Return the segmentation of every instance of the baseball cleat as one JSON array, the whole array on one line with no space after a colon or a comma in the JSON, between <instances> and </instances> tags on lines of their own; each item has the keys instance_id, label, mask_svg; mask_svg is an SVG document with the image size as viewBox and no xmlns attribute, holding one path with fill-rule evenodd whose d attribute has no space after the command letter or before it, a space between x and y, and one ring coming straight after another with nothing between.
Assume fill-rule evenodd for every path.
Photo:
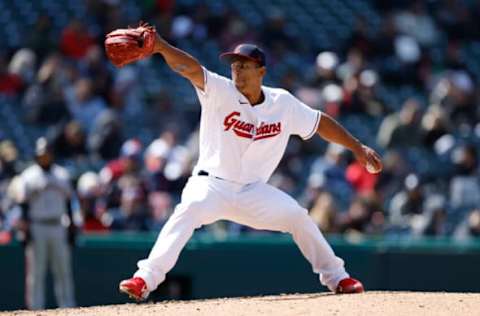
<instances>
[{"instance_id":1,"label":"baseball cleat","mask_svg":"<svg viewBox=\"0 0 480 316\"><path fill-rule=\"evenodd\" d=\"M131 299L135 299L137 301L141 301L145 300L148 296L149 294L145 281L141 278L137 277L134 277L129 279L120 282L119 287L120 292L127 294Z\"/></svg>"},{"instance_id":2,"label":"baseball cleat","mask_svg":"<svg viewBox=\"0 0 480 316\"><path fill-rule=\"evenodd\" d=\"M353 278L344 278L346 279L341 280L337 286L335 293L338 294L345 294L360 293L364 292L364 288L361 282Z\"/></svg>"}]
</instances>

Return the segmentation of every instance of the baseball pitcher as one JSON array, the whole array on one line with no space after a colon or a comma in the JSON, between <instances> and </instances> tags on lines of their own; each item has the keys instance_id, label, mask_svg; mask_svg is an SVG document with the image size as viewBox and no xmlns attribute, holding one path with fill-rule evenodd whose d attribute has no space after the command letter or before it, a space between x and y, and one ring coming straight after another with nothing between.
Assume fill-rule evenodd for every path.
<instances>
[{"instance_id":1,"label":"baseball pitcher","mask_svg":"<svg viewBox=\"0 0 480 316\"><path fill-rule=\"evenodd\" d=\"M363 285L345 271L343 260L337 257L307 213L291 196L266 183L282 158L290 135L297 135L306 140L317 134L328 141L340 144L351 150L358 161L372 172L380 172L382 168L381 160L375 151L361 143L329 116L304 104L286 90L264 86L262 82L267 70L265 54L259 47L251 44L239 44L233 52L226 52L219 57L231 66L231 79L219 75L208 70L189 54L171 45L158 35L153 27L143 24L135 29L120 29L107 34L105 44L107 55L115 65L121 66L149 56L155 53L161 54L171 69L191 82L197 93L201 107L200 132L200 153L198 162L182 193L181 201L160 233L148 257L138 262L138 269L133 278L122 281L119 286L121 291L138 300L146 299L149 293L165 280L165 276L174 266L181 251L196 229L219 220L229 220L258 229L290 233L303 254L311 264L314 272L319 274L320 283L337 293L354 293L363 292Z\"/></svg>"}]
</instances>

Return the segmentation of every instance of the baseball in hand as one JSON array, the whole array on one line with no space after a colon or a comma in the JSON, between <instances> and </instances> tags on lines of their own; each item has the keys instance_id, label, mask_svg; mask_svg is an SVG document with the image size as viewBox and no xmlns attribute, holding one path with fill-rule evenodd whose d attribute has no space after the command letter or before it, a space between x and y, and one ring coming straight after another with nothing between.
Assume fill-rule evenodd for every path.
<instances>
[{"instance_id":1,"label":"baseball in hand","mask_svg":"<svg viewBox=\"0 0 480 316\"><path fill-rule=\"evenodd\" d=\"M372 174L375 174L380 172L380 169L377 169L373 164L369 163L367 163L366 166L367 171Z\"/></svg>"}]
</instances>

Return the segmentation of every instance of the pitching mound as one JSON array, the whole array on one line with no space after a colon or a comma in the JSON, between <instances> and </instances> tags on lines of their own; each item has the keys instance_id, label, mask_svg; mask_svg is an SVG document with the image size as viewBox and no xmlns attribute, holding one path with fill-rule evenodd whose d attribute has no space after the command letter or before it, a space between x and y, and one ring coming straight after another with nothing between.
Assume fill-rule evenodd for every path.
<instances>
[{"instance_id":1,"label":"pitching mound","mask_svg":"<svg viewBox=\"0 0 480 316\"><path fill-rule=\"evenodd\" d=\"M372 316L411 315L473 315L480 310L480 294L454 293L389 292L368 292L364 294L348 295L334 295L329 293L288 295L242 298L231 298L188 301L176 301L155 303L116 305L69 309L61 309L31 312L27 311L0 312L0 316L8 315L25 316L90 315L113 315L117 316L152 315L172 316L187 315L227 315L231 316L242 315L364 315Z\"/></svg>"}]
</instances>

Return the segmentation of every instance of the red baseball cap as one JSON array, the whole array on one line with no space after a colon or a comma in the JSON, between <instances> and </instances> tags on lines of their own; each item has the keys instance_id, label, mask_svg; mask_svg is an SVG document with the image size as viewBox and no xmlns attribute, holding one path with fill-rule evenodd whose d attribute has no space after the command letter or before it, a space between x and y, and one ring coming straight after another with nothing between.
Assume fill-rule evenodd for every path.
<instances>
[{"instance_id":1,"label":"red baseball cap","mask_svg":"<svg viewBox=\"0 0 480 316\"><path fill-rule=\"evenodd\" d=\"M236 46L233 52L226 52L220 55L220 60L230 63L239 58L241 58L253 61L257 63L261 66L265 66L266 62L266 58L264 52L257 46L253 44L241 44Z\"/></svg>"}]
</instances>

